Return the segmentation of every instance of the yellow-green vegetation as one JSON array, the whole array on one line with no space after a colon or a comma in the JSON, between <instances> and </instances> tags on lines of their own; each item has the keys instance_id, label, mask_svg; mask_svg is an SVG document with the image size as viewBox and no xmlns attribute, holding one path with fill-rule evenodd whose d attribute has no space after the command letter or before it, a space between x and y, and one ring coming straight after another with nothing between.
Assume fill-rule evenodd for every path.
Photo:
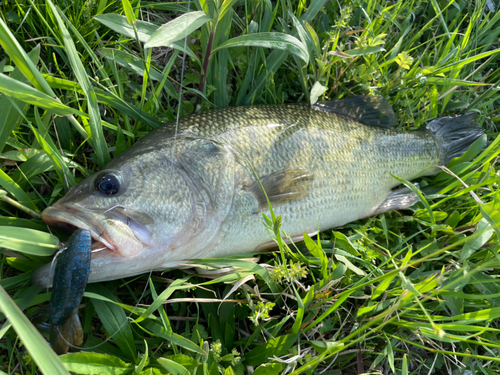
<instances>
[{"instance_id":1,"label":"yellow-green vegetation","mask_svg":"<svg viewBox=\"0 0 500 375\"><path fill-rule=\"evenodd\" d=\"M300 1L191 0L180 3L124 1L3 0L0 16L0 242L1 249L0 302L3 324L0 330L0 370L5 373L154 374L356 374L367 373L426 374L494 374L500 372L500 280L500 200L496 162L500 152L500 139L495 128L500 120L499 80L500 16L493 1L429 1L385 2L381 0L333 2L324 0ZM354 95L383 95L393 106L401 129L415 131L433 118L474 112L488 137L487 143L476 142L471 149L436 176L419 179L420 201L408 210L386 213L337 228L289 246L280 225L287 217L262 216L262 223L279 246L279 251L230 258L199 261L197 269L183 269L88 285L80 312L85 338L84 348L57 358L33 325L47 338L43 325L50 292L30 284L32 270L46 263L68 234L49 230L40 219L40 212L61 197L67 189L100 168L164 122L196 111L237 105L303 103L348 97Z\"/></svg>"}]
</instances>

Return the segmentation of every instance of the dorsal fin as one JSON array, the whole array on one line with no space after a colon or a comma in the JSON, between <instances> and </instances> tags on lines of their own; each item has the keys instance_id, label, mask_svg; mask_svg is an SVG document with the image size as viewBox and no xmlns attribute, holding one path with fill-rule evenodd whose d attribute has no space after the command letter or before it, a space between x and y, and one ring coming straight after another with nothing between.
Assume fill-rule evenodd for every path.
<instances>
[{"instance_id":1,"label":"dorsal fin","mask_svg":"<svg viewBox=\"0 0 500 375\"><path fill-rule=\"evenodd\" d=\"M318 102L311 106L313 109L321 111L341 114L349 116L354 118L365 125L387 128L391 128L397 125L396 117L389 102L383 96L355 96L350 98L338 100Z\"/></svg>"}]
</instances>

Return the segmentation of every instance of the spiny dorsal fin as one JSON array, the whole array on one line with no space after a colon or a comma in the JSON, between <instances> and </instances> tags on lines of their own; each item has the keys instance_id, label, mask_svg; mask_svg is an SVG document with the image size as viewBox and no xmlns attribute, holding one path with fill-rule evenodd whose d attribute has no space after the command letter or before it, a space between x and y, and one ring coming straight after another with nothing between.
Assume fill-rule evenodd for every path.
<instances>
[{"instance_id":1,"label":"spiny dorsal fin","mask_svg":"<svg viewBox=\"0 0 500 375\"><path fill-rule=\"evenodd\" d=\"M311 107L316 110L335 113L342 114L352 117L364 124L370 126L374 126L387 128L391 128L397 125L396 118L391 106L387 100L381 96L355 96L350 98L338 100L318 102Z\"/></svg>"},{"instance_id":2,"label":"spiny dorsal fin","mask_svg":"<svg viewBox=\"0 0 500 375\"><path fill-rule=\"evenodd\" d=\"M276 206L302 199L305 196L309 195L314 177L310 171L301 169L285 169L270 174L261 178L260 182L272 206ZM266 198L259 181L255 181L249 189L254 195L258 202L257 213L269 207Z\"/></svg>"}]
</instances>

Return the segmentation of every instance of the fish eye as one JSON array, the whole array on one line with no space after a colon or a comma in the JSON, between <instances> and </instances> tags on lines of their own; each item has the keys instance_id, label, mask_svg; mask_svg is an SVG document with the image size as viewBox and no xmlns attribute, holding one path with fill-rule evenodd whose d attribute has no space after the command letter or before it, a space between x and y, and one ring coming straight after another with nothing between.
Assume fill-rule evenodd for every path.
<instances>
[{"instance_id":1,"label":"fish eye","mask_svg":"<svg viewBox=\"0 0 500 375\"><path fill-rule=\"evenodd\" d=\"M109 196L114 195L119 192L120 186L120 178L116 174L108 172L98 177L95 181L95 189Z\"/></svg>"}]
</instances>

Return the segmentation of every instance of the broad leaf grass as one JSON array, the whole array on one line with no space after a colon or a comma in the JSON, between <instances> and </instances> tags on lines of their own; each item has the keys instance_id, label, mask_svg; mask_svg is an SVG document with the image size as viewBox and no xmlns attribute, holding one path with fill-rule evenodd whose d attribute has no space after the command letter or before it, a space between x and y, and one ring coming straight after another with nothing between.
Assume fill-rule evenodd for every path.
<instances>
[{"instance_id":1,"label":"broad leaf grass","mask_svg":"<svg viewBox=\"0 0 500 375\"><path fill-rule=\"evenodd\" d=\"M67 370L83 374L245 374L315 373L332 374L388 373L407 374L492 374L500 372L500 286L499 275L500 201L497 164L500 148L497 125L500 120L499 89L500 15L491 1L429 1L384 2L380 0L333 2L323 0L278 2L231 0L168 3L125 1L74 1L5 0L0 15L0 200L1 273L0 308L6 318L0 330L0 370L7 373L63 373ZM401 128L413 131L436 117L475 111L487 135L437 176L419 180L424 196L409 210L388 213L352 223L290 246L279 226L286 218L263 216L263 223L280 246L277 252L198 262L198 270L176 270L88 286L80 313L86 338L85 349L57 358L18 309L38 324L51 294L30 284L31 271L47 262L58 240L40 220L39 213L78 181L99 168L163 122L197 110L238 105L306 102L372 94L384 95L393 105Z\"/></svg>"}]
</instances>

